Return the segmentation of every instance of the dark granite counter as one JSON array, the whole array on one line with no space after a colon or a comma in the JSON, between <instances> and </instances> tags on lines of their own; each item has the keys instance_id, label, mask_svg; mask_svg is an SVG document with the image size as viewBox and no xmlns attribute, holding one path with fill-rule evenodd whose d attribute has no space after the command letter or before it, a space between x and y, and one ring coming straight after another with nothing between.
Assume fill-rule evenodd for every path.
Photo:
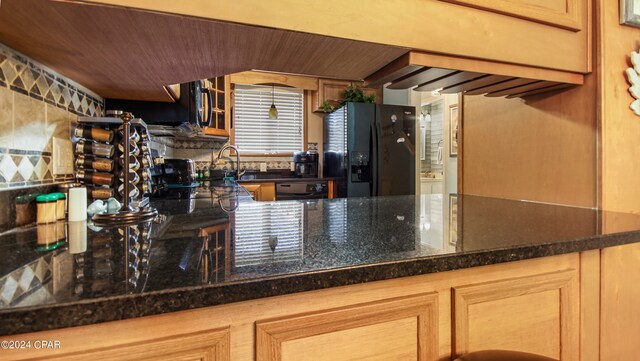
<instances>
[{"instance_id":1,"label":"dark granite counter","mask_svg":"<svg viewBox=\"0 0 640 361\"><path fill-rule=\"evenodd\" d=\"M151 200L161 214L156 221L126 227L101 229L83 224L66 224L57 249L47 250L38 246L38 227L29 227L0 237L0 320L0 334L6 335L111 321L325 288L589 250L640 241L640 216L571 207L470 196L446 197L435 195L418 197L408 196L302 201L254 202L243 192L229 188L217 189L211 188L188 197L183 194L172 199Z\"/></svg>"},{"instance_id":2,"label":"dark granite counter","mask_svg":"<svg viewBox=\"0 0 640 361\"><path fill-rule=\"evenodd\" d=\"M278 183L285 182L289 183L300 182L314 182L327 181L332 180L337 178L307 178L285 177L281 177L277 178L258 178L250 179L246 178L241 180L237 182L241 184L250 183L271 183L273 182Z\"/></svg>"}]
</instances>

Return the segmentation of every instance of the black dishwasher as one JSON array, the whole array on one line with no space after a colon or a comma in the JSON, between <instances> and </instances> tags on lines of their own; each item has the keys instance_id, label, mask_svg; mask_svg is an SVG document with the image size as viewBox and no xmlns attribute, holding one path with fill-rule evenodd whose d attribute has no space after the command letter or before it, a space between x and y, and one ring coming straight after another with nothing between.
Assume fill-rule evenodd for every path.
<instances>
[{"instance_id":1,"label":"black dishwasher","mask_svg":"<svg viewBox=\"0 0 640 361\"><path fill-rule=\"evenodd\" d=\"M276 200L290 200L319 199L328 197L328 190L327 181L300 181L298 182L280 182L276 183Z\"/></svg>"}]
</instances>

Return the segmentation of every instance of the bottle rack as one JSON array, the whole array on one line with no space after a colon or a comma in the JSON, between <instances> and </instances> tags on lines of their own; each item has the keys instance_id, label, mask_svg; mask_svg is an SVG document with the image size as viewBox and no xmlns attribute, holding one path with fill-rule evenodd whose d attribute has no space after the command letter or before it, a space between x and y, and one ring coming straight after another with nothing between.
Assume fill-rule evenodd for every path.
<instances>
[{"instance_id":1,"label":"bottle rack","mask_svg":"<svg viewBox=\"0 0 640 361\"><path fill-rule=\"evenodd\" d=\"M124 197L124 188L123 184L124 176L124 140L121 127L123 123L121 119L116 117L80 117L78 128L87 127L114 132L113 142L103 142L79 136L78 132L74 131L76 144L74 146L76 157L74 168L78 181L89 188L88 197L93 200L114 197L122 204ZM148 196L152 193L151 185L150 168L152 161L148 144L149 136L146 124L140 119L132 119L131 123L132 133L130 144L130 151L135 150L134 154L130 159L130 176L135 180L131 189L131 204L138 207L148 204ZM86 144L113 147L113 154L109 156L105 155L81 154L78 144ZM110 185L99 183L105 183L108 179L112 180ZM109 171L107 164L112 164ZM122 112L115 112L119 116ZM95 181L90 180L95 177Z\"/></svg>"},{"instance_id":2,"label":"bottle rack","mask_svg":"<svg viewBox=\"0 0 640 361\"><path fill-rule=\"evenodd\" d=\"M123 205L117 213L95 215L93 219L95 223L112 224L132 223L155 217L158 213L154 208L145 208L148 203L148 195L152 192L150 167L152 163L148 141L149 135L146 124L140 119L135 119L131 113L124 113L120 111L107 111L112 117L80 117L78 126L74 132L76 136L86 136L76 139L75 147L77 158L74 163L78 180L92 186L89 197L93 199L107 198L108 194L114 197ZM111 173L90 171L86 168L89 163L80 160L80 152L96 148L100 149L110 147L111 153L102 152L103 160L112 162L112 169ZM95 137L87 139L91 133L87 130L86 126L90 126L100 134L105 131L112 132L113 145L108 143L105 136L101 137L103 141L97 141ZM110 192L106 187L107 183L112 187ZM78 129L84 130L79 133Z\"/></svg>"},{"instance_id":3,"label":"bottle rack","mask_svg":"<svg viewBox=\"0 0 640 361\"><path fill-rule=\"evenodd\" d=\"M152 221L147 221L136 224L105 229L95 232L89 231L88 249L84 252L73 255L73 269L72 288L73 296L79 299L104 296L122 293L138 293L144 291L149 273L149 263L151 243Z\"/></svg>"}]
</instances>

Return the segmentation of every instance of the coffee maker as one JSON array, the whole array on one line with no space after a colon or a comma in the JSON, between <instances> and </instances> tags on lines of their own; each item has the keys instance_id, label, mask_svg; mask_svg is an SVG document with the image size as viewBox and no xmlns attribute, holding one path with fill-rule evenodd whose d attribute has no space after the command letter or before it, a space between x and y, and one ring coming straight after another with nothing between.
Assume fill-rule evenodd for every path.
<instances>
[{"instance_id":1,"label":"coffee maker","mask_svg":"<svg viewBox=\"0 0 640 361\"><path fill-rule=\"evenodd\" d=\"M317 152L295 152L293 158L295 166L295 176L302 178L318 178L318 156Z\"/></svg>"}]
</instances>

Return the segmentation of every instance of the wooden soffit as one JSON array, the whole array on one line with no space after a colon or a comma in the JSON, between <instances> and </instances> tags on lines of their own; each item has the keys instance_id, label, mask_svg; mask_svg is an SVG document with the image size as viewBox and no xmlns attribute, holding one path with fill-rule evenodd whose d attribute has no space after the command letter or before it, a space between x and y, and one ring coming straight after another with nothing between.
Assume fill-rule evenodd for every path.
<instances>
[{"instance_id":1,"label":"wooden soffit","mask_svg":"<svg viewBox=\"0 0 640 361\"><path fill-rule=\"evenodd\" d=\"M141 100L173 101L164 87L168 85L241 72L256 69L280 73L299 74L330 78L360 80L408 51L401 47L265 27L252 26L229 22L126 8L64 1L32 0L1 0L0 13L0 42L22 53L68 77L106 98Z\"/></svg>"},{"instance_id":2,"label":"wooden soffit","mask_svg":"<svg viewBox=\"0 0 640 361\"><path fill-rule=\"evenodd\" d=\"M369 76L365 80L366 86L378 86L390 83L386 88L393 89L407 89L412 88L417 91L431 91L438 90L444 94L463 92L468 95L484 95L492 97L519 97L557 90L583 84L584 80L583 74L512 64L508 64L476 59L463 58L412 51L405 54Z\"/></svg>"}]
</instances>

